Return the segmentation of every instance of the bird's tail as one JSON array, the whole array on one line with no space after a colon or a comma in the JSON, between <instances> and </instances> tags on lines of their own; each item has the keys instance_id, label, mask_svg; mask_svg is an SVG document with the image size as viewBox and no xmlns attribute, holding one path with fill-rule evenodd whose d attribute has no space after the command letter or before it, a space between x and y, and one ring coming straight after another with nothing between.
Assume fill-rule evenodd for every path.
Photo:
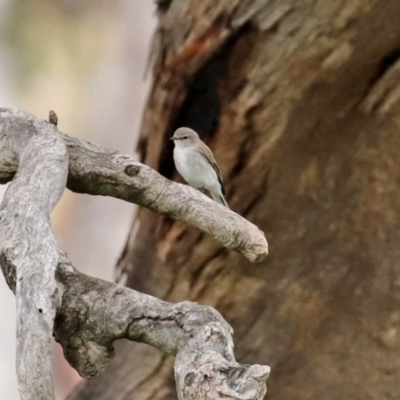
<instances>
[{"instance_id":1,"label":"bird's tail","mask_svg":"<svg viewBox=\"0 0 400 400\"><path fill-rule=\"evenodd\" d=\"M216 193L210 192L214 200L219 203L228 208L229 208L229 206L223 194L221 193Z\"/></svg>"}]
</instances>

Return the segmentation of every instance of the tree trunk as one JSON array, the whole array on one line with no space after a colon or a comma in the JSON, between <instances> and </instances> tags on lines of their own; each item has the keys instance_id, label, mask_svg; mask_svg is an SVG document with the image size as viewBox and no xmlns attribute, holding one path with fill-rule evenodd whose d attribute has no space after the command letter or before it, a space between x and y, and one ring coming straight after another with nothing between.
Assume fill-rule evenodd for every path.
<instances>
[{"instance_id":1,"label":"tree trunk","mask_svg":"<svg viewBox=\"0 0 400 400\"><path fill-rule=\"evenodd\" d=\"M139 146L143 161L169 178L180 180L174 169L169 138L178 126L188 126L196 130L213 151L222 171L231 208L263 229L270 244L270 256L262 263L254 265L193 228L141 209L134 223L124 252L118 264L118 275L126 277L128 286L171 301L191 300L216 307L234 328L237 359L242 363L268 364L272 367L268 398L289 400L388 399L400 399L400 313L398 309L400 298L400 202L397 190L400 183L400 2L396 0L313 1L276 0L175 0L159 2L159 26L154 45L154 81L144 118ZM175 399L172 360L158 351L142 345L121 342L114 367L76 390L71 399Z\"/></svg>"}]
</instances>

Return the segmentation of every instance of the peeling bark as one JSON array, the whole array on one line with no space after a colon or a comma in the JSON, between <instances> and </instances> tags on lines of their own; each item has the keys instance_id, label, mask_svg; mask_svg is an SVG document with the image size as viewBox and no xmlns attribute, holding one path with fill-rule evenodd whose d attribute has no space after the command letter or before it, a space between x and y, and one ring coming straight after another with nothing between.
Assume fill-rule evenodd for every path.
<instances>
[{"instance_id":1,"label":"peeling bark","mask_svg":"<svg viewBox=\"0 0 400 400\"><path fill-rule=\"evenodd\" d=\"M76 271L59 248L50 226L50 213L65 189L68 175L70 187L94 194L106 194L137 201L203 228L230 246L256 260L267 247L264 236L251 224L191 189L169 182L147 167L115 152L62 135L53 123L40 120L20 110L0 108L0 174L4 182L13 177L0 208L0 265L9 287L15 292L17 303L17 370L21 399L31 400L54 399L51 371L50 345L52 336L62 345L66 359L84 378L90 378L103 372L114 356L113 342L123 338L149 344L175 356L175 375L179 399L224 399L227 394L239 399L262 399L266 392L266 382L270 370L268 366L239 364L235 361L233 350L232 329L215 309L190 302L169 303L118 285L87 276ZM205 205L214 217L214 224L226 225L221 236L200 213ZM259 243L250 243L252 233ZM243 236L238 229L244 228Z\"/></svg>"}]
</instances>

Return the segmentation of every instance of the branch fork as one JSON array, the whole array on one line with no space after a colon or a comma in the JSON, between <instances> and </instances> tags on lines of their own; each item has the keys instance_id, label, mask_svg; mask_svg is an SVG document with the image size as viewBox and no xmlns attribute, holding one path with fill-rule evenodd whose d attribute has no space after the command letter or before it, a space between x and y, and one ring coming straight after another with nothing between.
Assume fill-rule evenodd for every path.
<instances>
[{"instance_id":1,"label":"branch fork","mask_svg":"<svg viewBox=\"0 0 400 400\"><path fill-rule=\"evenodd\" d=\"M53 336L62 345L66 359L84 377L89 378L102 372L114 357L113 341L123 338L145 342L175 356L175 374L179 399L262 399L266 392L266 383L270 370L268 366L237 364L233 352L232 329L215 309L186 301L172 304L118 285L87 276L77 271L59 248L50 226L50 213L60 198L66 186L78 192L111 196L145 206L159 213L188 223L209 234L224 245L241 253L252 261L259 261L268 253L268 247L264 235L258 228L233 212L219 205L192 188L169 181L147 166L114 151L60 133L54 122L43 121L19 109L0 108L0 183L11 181L0 208L0 265L7 282L16 295L17 309L17 371L21 400L55 399L51 375L50 344Z\"/></svg>"}]
</instances>

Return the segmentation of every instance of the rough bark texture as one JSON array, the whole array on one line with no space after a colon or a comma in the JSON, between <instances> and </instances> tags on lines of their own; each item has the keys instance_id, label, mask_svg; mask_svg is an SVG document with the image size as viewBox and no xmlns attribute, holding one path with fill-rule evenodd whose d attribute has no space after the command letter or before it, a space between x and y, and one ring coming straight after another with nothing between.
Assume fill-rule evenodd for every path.
<instances>
[{"instance_id":1,"label":"rough bark texture","mask_svg":"<svg viewBox=\"0 0 400 400\"><path fill-rule=\"evenodd\" d=\"M400 290L400 204L398 190L400 183L400 2L396 0L356 0L352 1L312 0L220 0L175 0L161 2L159 27L154 46L154 82L144 119L139 147L144 161L168 177L175 177L171 148L167 140L176 127L185 125L196 129L213 150L226 182L229 205L236 211L261 227L270 241L271 255L256 268L193 229L141 210L118 265L119 274L127 276L128 285L171 301L189 299L216 306L234 327L239 359L243 362L269 363L272 367L268 398L289 400L386 399L400 399L400 314L399 310ZM168 359L139 346L124 346L124 352L114 369L80 389L75 399L122 399L128 399L133 392L137 400L175 399ZM97 385L101 385L103 392L94 397Z\"/></svg>"},{"instance_id":2,"label":"rough bark texture","mask_svg":"<svg viewBox=\"0 0 400 400\"><path fill-rule=\"evenodd\" d=\"M225 399L227 395L239 399L262 399L266 392L266 382L270 370L269 366L237 364L233 352L232 329L215 309L190 302L172 304L118 285L87 276L76 271L58 246L50 225L50 214L65 188L69 174L71 187L94 194L106 194L146 203L156 209L169 209L172 214L197 224L195 214L206 232L210 224L221 225L227 245L241 243L238 249L255 260L262 255L248 250L267 251L265 237L251 224L193 191L198 201L183 202L191 197L191 191L169 182L147 167L115 152L71 138L58 132L52 116L50 122L40 120L29 114L17 109L0 108L0 175L4 181L13 177L0 208L0 265L7 282L16 295L17 305L17 369L21 399L26 400L54 399L51 371L50 342L53 335L63 348L66 359L86 379L102 373L114 356L113 341L124 338L149 344L175 356L175 375L179 400ZM216 220L207 222L200 213L204 201ZM252 232L259 246L250 243ZM124 173L135 178L125 178ZM130 188L136 193L128 194Z\"/></svg>"}]
</instances>

